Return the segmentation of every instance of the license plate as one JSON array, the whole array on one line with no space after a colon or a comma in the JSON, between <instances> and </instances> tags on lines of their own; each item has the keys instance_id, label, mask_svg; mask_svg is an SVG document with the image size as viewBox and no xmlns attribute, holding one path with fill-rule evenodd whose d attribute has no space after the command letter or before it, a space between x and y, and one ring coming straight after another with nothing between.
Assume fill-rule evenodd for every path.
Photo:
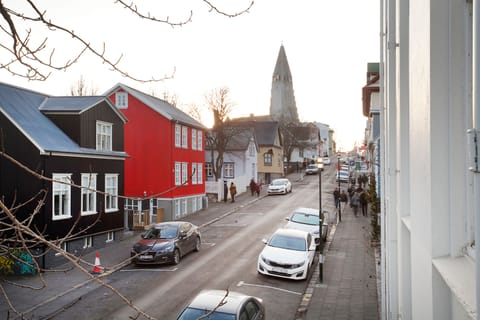
<instances>
[{"instance_id":1,"label":"license plate","mask_svg":"<svg viewBox=\"0 0 480 320\"><path fill-rule=\"evenodd\" d=\"M153 256L151 255L140 255L139 258L141 260L152 260L153 258Z\"/></svg>"},{"instance_id":2,"label":"license plate","mask_svg":"<svg viewBox=\"0 0 480 320\"><path fill-rule=\"evenodd\" d=\"M288 270L287 270L283 268L276 267L272 267L272 271L282 273L288 273Z\"/></svg>"}]
</instances>

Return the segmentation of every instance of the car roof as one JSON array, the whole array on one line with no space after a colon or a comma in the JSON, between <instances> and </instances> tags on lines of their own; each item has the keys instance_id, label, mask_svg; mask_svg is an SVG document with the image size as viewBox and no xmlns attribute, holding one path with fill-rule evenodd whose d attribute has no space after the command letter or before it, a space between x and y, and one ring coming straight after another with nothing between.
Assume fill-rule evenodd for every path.
<instances>
[{"instance_id":1,"label":"car roof","mask_svg":"<svg viewBox=\"0 0 480 320\"><path fill-rule=\"evenodd\" d=\"M218 306L226 294L226 290L202 290L192 301L188 307L204 310L211 310ZM229 291L226 300L225 304L217 308L217 311L235 314L240 305L246 300L250 298L250 296L237 292Z\"/></svg>"},{"instance_id":2,"label":"car roof","mask_svg":"<svg viewBox=\"0 0 480 320\"><path fill-rule=\"evenodd\" d=\"M315 215L319 215L319 211L318 209L302 207L298 207L300 208L296 208L292 213L293 214L298 213L302 213Z\"/></svg>"},{"instance_id":3,"label":"car roof","mask_svg":"<svg viewBox=\"0 0 480 320\"><path fill-rule=\"evenodd\" d=\"M273 235L281 235L295 237L303 238L307 238L309 234L309 232L302 230L286 228L280 228L276 230Z\"/></svg>"},{"instance_id":4,"label":"car roof","mask_svg":"<svg viewBox=\"0 0 480 320\"><path fill-rule=\"evenodd\" d=\"M152 227L156 228L169 227L167 226L179 227L179 226L190 222L180 221L168 221L170 222L165 222L153 224L153 226Z\"/></svg>"}]
</instances>

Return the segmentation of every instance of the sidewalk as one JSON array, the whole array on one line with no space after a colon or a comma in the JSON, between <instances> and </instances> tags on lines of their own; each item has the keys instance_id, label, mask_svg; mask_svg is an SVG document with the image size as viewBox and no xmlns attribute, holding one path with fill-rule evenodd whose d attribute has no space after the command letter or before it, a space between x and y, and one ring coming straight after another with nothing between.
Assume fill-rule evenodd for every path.
<instances>
[{"instance_id":1,"label":"sidewalk","mask_svg":"<svg viewBox=\"0 0 480 320\"><path fill-rule=\"evenodd\" d=\"M359 215L355 217L351 208L346 205L342 210L342 221L332 228L324 250L323 282L319 281L319 269L318 264L310 281L298 310L296 320L320 320L327 319L332 320L362 319L375 320L380 319L378 306L377 279L375 249L370 244L370 218Z\"/></svg>"},{"instance_id":2,"label":"sidewalk","mask_svg":"<svg viewBox=\"0 0 480 320\"><path fill-rule=\"evenodd\" d=\"M332 228L324 250L323 283L319 283L319 269L317 264L315 270L304 294L302 302L298 309L296 320L323 319L379 319L377 307L377 293L375 255L369 241L370 219L362 216L354 217L349 206L342 210L342 221ZM62 310L68 303L79 299L100 285L91 277L74 267L64 272L43 273L46 287L36 292L30 289L13 287L4 282L0 283L8 294L14 307L28 319L48 318L54 310ZM249 193L243 193L236 197L235 203L227 202L210 202L208 208L183 219L201 227L212 223L267 195L265 187L259 196L253 196ZM139 232L128 232L123 240L116 241L98 250L102 266L107 271L96 277L101 279L129 264L130 249L139 236ZM42 284L39 276L18 278L18 283L39 288ZM0 293L0 315L7 315L8 303ZM301 180L304 176L300 173L293 173L287 177L293 182ZM95 263L95 251L83 256L85 261ZM88 271L92 270L92 266L84 266ZM11 320L15 318L10 311Z\"/></svg>"}]
</instances>

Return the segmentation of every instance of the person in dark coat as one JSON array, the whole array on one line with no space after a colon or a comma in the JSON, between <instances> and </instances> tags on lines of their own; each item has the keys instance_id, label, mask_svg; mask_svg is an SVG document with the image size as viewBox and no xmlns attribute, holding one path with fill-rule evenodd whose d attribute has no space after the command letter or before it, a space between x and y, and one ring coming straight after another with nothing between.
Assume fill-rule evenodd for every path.
<instances>
[{"instance_id":1,"label":"person in dark coat","mask_svg":"<svg viewBox=\"0 0 480 320\"><path fill-rule=\"evenodd\" d=\"M340 200L340 191L338 187L334 190L333 194L334 198L335 207L338 208Z\"/></svg>"},{"instance_id":2,"label":"person in dark coat","mask_svg":"<svg viewBox=\"0 0 480 320\"><path fill-rule=\"evenodd\" d=\"M236 187L236 186L232 181L230 186L230 190L231 200L232 198L231 202L235 202L235 196L237 192Z\"/></svg>"},{"instance_id":3,"label":"person in dark coat","mask_svg":"<svg viewBox=\"0 0 480 320\"><path fill-rule=\"evenodd\" d=\"M249 185L252 197L253 195L254 197L254 193L256 193L257 189L257 185L254 180L253 178L252 178Z\"/></svg>"},{"instance_id":4,"label":"person in dark coat","mask_svg":"<svg viewBox=\"0 0 480 320\"><path fill-rule=\"evenodd\" d=\"M367 216L368 207L368 203L367 194L363 189L360 194L359 201L363 216Z\"/></svg>"}]
</instances>

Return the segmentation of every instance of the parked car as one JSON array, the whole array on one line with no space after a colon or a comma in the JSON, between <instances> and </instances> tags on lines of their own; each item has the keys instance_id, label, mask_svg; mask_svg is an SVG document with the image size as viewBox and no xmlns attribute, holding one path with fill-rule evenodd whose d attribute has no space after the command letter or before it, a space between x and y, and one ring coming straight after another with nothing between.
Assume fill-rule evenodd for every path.
<instances>
[{"instance_id":1,"label":"parked car","mask_svg":"<svg viewBox=\"0 0 480 320\"><path fill-rule=\"evenodd\" d=\"M316 164L311 164L307 165L305 172L307 174L305 175L318 174L318 168Z\"/></svg>"},{"instance_id":2,"label":"parked car","mask_svg":"<svg viewBox=\"0 0 480 320\"><path fill-rule=\"evenodd\" d=\"M331 163L331 159L328 157L323 157L323 164L326 165L330 165Z\"/></svg>"},{"instance_id":3,"label":"parked car","mask_svg":"<svg viewBox=\"0 0 480 320\"><path fill-rule=\"evenodd\" d=\"M257 271L261 274L278 277L297 280L303 280L307 278L309 270L313 264L316 246L312 236L309 232L300 230L281 228L272 235L268 241L264 240L266 245L259 255L257 266Z\"/></svg>"},{"instance_id":4,"label":"parked car","mask_svg":"<svg viewBox=\"0 0 480 320\"><path fill-rule=\"evenodd\" d=\"M181 257L192 251L199 251L201 246L201 234L198 227L188 222L178 221L174 221L155 224L141 236L141 238L133 247L131 251L132 261L136 264L160 264L167 263L178 264Z\"/></svg>"},{"instance_id":5,"label":"parked car","mask_svg":"<svg viewBox=\"0 0 480 320\"><path fill-rule=\"evenodd\" d=\"M294 210L286 219L288 222L285 226L285 228L296 229L306 231L310 233L314 239L317 249L320 243L320 233L319 226L320 222L319 211L318 209L301 207ZM326 241L328 230L328 224L324 221L322 224L322 239Z\"/></svg>"},{"instance_id":6,"label":"parked car","mask_svg":"<svg viewBox=\"0 0 480 320\"><path fill-rule=\"evenodd\" d=\"M282 178L278 179L274 179L268 187L267 190L268 195L275 194L286 194L290 192L292 192L292 186L290 181L286 178Z\"/></svg>"},{"instance_id":7,"label":"parked car","mask_svg":"<svg viewBox=\"0 0 480 320\"><path fill-rule=\"evenodd\" d=\"M181 313L177 318L177 320L194 320L202 318L203 319L218 320L237 320L241 319L250 320L261 320L266 319L265 312L265 308L263 304L262 299L236 292L223 290L204 290L199 293ZM201 317L205 315L211 313L206 319Z\"/></svg>"}]
</instances>

